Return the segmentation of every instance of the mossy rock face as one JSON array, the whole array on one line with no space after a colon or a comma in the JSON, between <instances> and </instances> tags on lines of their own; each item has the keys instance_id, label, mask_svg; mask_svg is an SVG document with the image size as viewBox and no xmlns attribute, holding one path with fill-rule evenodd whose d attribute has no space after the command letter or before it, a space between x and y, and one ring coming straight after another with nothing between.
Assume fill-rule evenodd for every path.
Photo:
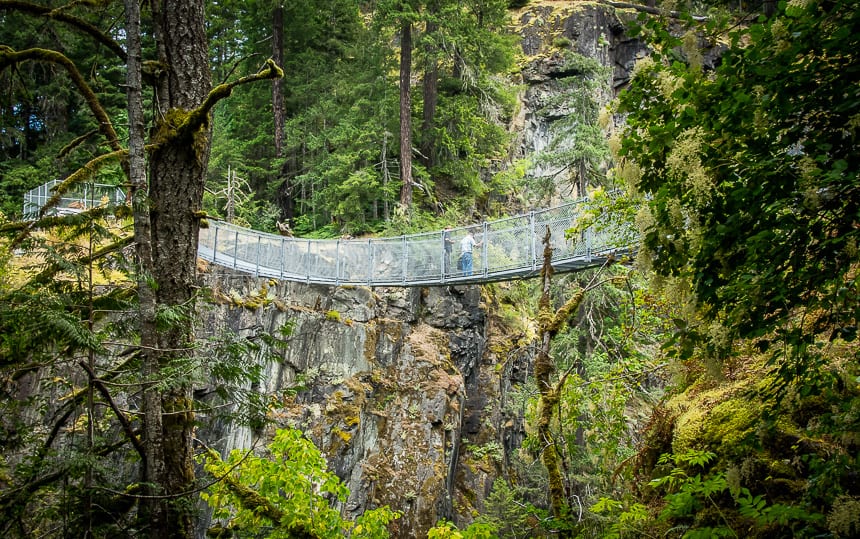
<instances>
[{"instance_id":1,"label":"mossy rock face","mask_svg":"<svg viewBox=\"0 0 860 539\"><path fill-rule=\"evenodd\" d=\"M760 403L755 402L742 398L732 398L716 406L707 414L702 425L702 442L727 457L741 456L747 451L748 443L755 439L759 424L762 422L762 412Z\"/></svg>"}]
</instances>

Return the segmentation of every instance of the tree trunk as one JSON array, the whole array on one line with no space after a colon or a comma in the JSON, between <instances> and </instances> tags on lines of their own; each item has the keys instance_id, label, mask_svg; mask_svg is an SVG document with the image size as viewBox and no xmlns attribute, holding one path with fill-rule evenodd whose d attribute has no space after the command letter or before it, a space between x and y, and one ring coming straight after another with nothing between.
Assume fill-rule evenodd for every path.
<instances>
[{"instance_id":1,"label":"tree trunk","mask_svg":"<svg viewBox=\"0 0 860 539\"><path fill-rule=\"evenodd\" d=\"M424 74L423 83L423 114L421 132L421 156L422 162L428 169L434 165L434 141L432 130L434 125L436 108L438 100L438 60L436 59L437 47L429 41L425 48L427 63ZM438 30L438 24L432 20L427 22L426 33L432 39L433 34Z\"/></svg>"},{"instance_id":2,"label":"tree trunk","mask_svg":"<svg viewBox=\"0 0 860 539\"><path fill-rule=\"evenodd\" d=\"M199 218L210 142L210 125L206 124L192 135L160 145L150 155L150 216L153 257L153 276L157 302L164 309L176 310L176 321L159 331L157 342L158 367L162 374L169 368L188 360L193 353L193 326ZM159 43L159 59L168 69L158 96L157 132L168 133L187 118L187 113L201 104L211 88L203 0L177 0L169 3L153 3L153 18ZM195 480L192 455L193 420L191 388L185 381L167 382L161 396L161 454L157 455L163 468L156 483L167 498L163 501L166 518L150 527L150 537L193 538L194 505L190 497L181 495L193 490Z\"/></svg>"},{"instance_id":3,"label":"tree trunk","mask_svg":"<svg viewBox=\"0 0 860 539\"><path fill-rule=\"evenodd\" d=\"M277 78L273 80L273 105L274 127L274 138L275 154L278 159L284 156L284 141L285 107L283 89L283 78ZM272 59L278 66L283 67L283 46L284 32L283 21L284 9L279 0L273 8L272 21Z\"/></svg>"},{"instance_id":4,"label":"tree trunk","mask_svg":"<svg viewBox=\"0 0 860 539\"><path fill-rule=\"evenodd\" d=\"M144 414L144 439L145 455L141 473L143 484L150 486L143 491L150 496L158 495L156 487L162 474L161 456L161 398L155 382L158 378L156 314L156 298L148 277L153 274L151 232L146 177L146 166L144 150L145 128L142 100L140 9L137 0L126 0L127 68L127 93L129 124L129 144L128 169L134 228L134 237L137 262L137 286L140 327L142 394L142 407ZM157 503L155 498L144 498L139 505L139 519L145 526L159 529L165 526L166 515L162 504Z\"/></svg>"},{"instance_id":5,"label":"tree trunk","mask_svg":"<svg viewBox=\"0 0 860 539\"><path fill-rule=\"evenodd\" d=\"M569 509L561 467L560 456L552 430L555 423L558 405L567 374L556 382L552 379L556 369L550 353L552 340L564 325L566 321L579 307L584 297L585 289L581 288L570 297L560 309L554 311L551 300L552 264L552 250L550 244L551 233L548 226L544 238L544 259L541 271L542 289L538 314L540 347L535 358L534 371L539 394L538 417L538 439L541 444L542 461L547 470L549 486L548 491L551 510L554 518L561 520L566 518ZM572 533L568 526L562 526L556 535L561 538L572 537Z\"/></svg>"},{"instance_id":6,"label":"tree trunk","mask_svg":"<svg viewBox=\"0 0 860 539\"><path fill-rule=\"evenodd\" d=\"M285 157L285 127L286 115L283 82L283 78L275 78L273 82L274 145L276 158L281 159ZM294 212L293 189L291 180L292 172L295 168L290 161L294 161L294 154L291 160L285 161L280 168L280 183L277 190L277 201L289 226L294 226ZM283 67L284 53L284 24L283 20L284 14L283 5L279 0L273 8L272 21L272 59L279 67Z\"/></svg>"},{"instance_id":7,"label":"tree trunk","mask_svg":"<svg viewBox=\"0 0 860 539\"><path fill-rule=\"evenodd\" d=\"M402 22L401 31L400 91L400 173L401 177L400 204L401 208L408 214L412 203L412 161L411 122L411 85L412 41L412 23L405 17Z\"/></svg>"}]
</instances>

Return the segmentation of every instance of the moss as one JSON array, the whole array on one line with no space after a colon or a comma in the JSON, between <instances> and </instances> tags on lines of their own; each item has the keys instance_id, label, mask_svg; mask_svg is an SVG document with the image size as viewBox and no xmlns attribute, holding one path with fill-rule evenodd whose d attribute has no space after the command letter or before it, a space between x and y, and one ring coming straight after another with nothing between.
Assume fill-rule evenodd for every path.
<instances>
[{"instance_id":1,"label":"moss","mask_svg":"<svg viewBox=\"0 0 860 539\"><path fill-rule=\"evenodd\" d=\"M326 320L338 322L341 320L341 316L338 310L330 310L325 313Z\"/></svg>"},{"instance_id":2,"label":"moss","mask_svg":"<svg viewBox=\"0 0 860 539\"><path fill-rule=\"evenodd\" d=\"M365 325L364 357L369 363L373 362L376 356L376 348L378 343L379 331L375 321L372 320ZM373 375L375 376L377 371L373 371Z\"/></svg>"},{"instance_id":3,"label":"moss","mask_svg":"<svg viewBox=\"0 0 860 539\"><path fill-rule=\"evenodd\" d=\"M745 380L713 387L714 383L710 380L700 380L681 394L671 399L667 404L667 409L677 415L672 451L678 455L690 449L699 449L711 444L719 445L723 440L717 436L727 431L727 427L721 426L725 421L739 426L751 420L745 408L749 401L740 396L748 388L749 382ZM736 411L742 413L741 417L734 419L730 415ZM761 411L757 408L756 415L760 416ZM731 400L735 404L728 404Z\"/></svg>"},{"instance_id":4,"label":"moss","mask_svg":"<svg viewBox=\"0 0 860 539\"><path fill-rule=\"evenodd\" d=\"M738 448L741 452L745 451L741 446L755 437L758 425L761 420L761 404L742 398L734 398L723 402L714 407L708 414L702 427L702 443L715 447L721 445L727 453L736 453L733 449Z\"/></svg>"},{"instance_id":5,"label":"moss","mask_svg":"<svg viewBox=\"0 0 860 539\"><path fill-rule=\"evenodd\" d=\"M843 495L836 499L829 514L827 516L827 521L828 529L833 533L834 537L841 538L860 537L860 498Z\"/></svg>"},{"instance_id":6,"label":"moss","mask_svg":"<svg viewBox=\"0 0 860 539\"><path fill-rule=\"evenodd\" d=\"M561 49L569 48L572 44L571 40L562 36L558 36L553 41L553 47Z\"/></svg>"},{"instance_id":7,"label":"moss","mask_svg":"<svg viewBox=\"0 0 860 539\"><path fill-rule=\"evenodd\" d=\"M352 433L345 431L335 427L332 431L343 443L344 445L348 445L352 437Z\"/></svg>"}]
</instances>

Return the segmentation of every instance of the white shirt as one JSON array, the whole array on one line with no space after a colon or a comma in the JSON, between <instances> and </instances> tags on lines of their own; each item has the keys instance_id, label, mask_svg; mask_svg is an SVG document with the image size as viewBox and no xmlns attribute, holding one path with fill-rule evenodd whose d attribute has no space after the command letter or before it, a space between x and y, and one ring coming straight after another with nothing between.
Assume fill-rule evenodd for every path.
<instances>
[{"instance_id":1,"label":"white shirt","mask_svg":"<svg viewBox=\"0 0 860 539\"><path fill-rule=\"evenodd\" d=\"M473 248L477 244L472 235L466 235L461 241L461 253L471 253Z\"/></svg>"}]
</instances>

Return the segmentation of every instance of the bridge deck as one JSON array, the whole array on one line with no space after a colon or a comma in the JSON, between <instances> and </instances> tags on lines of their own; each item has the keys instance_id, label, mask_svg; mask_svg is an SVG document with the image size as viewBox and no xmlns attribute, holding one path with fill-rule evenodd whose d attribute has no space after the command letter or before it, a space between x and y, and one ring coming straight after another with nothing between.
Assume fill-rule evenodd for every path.
<instances>
[{"instance_id":1,"label":"bridge deck","mask_svg":"<svg viewBox=\"0 0 860 539\"><path fill-rule=\"evenodd\" d=\"M575 271L602 264L608 256L619 256L630 252L634 241L632 229L604 223L587 229L575 239L566 239L565 233L575 225L587 202L580 200L564 205L519 216L453 229L449 232L454 244L451 256L444 252L444 231L384 238L320 240L285 237L244 228L219 221L210 221L209 227L200 230L199 256L209 262L258 276L327 285L406 286L433 286L480 283L531 277L540 272L546 227L550 228L553 266L556 272ZM460 241L470 229L481 244L474 251L473 275L467 275L456 267Z\"/></svg>"}]
</instances>

